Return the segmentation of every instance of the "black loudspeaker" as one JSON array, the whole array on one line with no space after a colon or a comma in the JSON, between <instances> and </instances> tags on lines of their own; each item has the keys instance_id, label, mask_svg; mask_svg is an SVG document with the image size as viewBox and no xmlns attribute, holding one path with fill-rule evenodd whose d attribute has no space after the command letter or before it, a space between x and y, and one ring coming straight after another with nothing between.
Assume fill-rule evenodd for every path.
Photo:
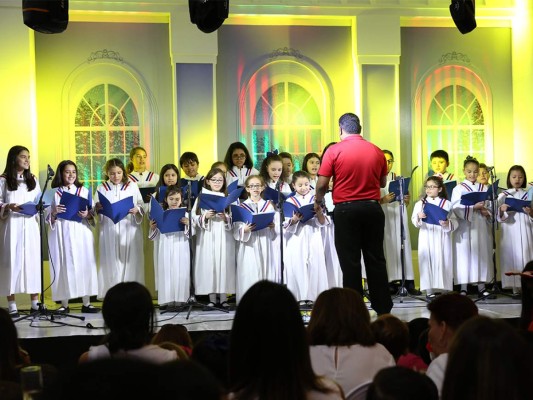
<instances>
[{"instance_id":1,"label":"black loudspeaker","mask_svg":"<svg viewBox=\"0 0 533 400\"><path fill-rule=\"evenodd\" d=\"M452 0L452 1L449 7L451 15L456 26L461 33L464 34L468 33L475 29L477 25L475 18L475 5L473 0Z\"/></svg>"},{"instance_id":2,"label":"black loudspeaker","mask_svg":"<svg viewBox=\"0 0 533 400\"><path fill-rule=\"evenodd\" d=\"M68 0L23 0L22 2L23 20L25 25L36 31L43 33L50 34L63 32L67 28L68 22Z\"/></svg>"},{"instance_id":3,"label":"black loudspeaker","mask_svg":"<svg viewBox=\"0 0 533 400\"><path fill-rule=\"evenodd\" d=\"M229 0L189 0L189 10L191 22L197 25L200 30L205 33L211 33L218 29L229 15Z\"/></svg>"}]
</instances>

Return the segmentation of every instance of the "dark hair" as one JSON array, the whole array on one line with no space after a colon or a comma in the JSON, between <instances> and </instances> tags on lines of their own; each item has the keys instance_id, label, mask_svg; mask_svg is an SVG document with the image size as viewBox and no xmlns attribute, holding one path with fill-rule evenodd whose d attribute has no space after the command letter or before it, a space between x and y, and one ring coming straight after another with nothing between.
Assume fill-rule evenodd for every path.
<instances>
[{"instance_id":1,"label":"dark hair","mask_svg":"<svg viewBox=\"0 0 533 400\"><path fill-rule=\"evenodd\" d=\"M533 374L531 359L531 348L527 342L511 325L501 320L478 316L466 322L460 327L451 343L442 389L442 400L473 399L497 400L502 399L519 400L530 398L530 381Z\"/></svg>"},{"instance_id":2,"label":"dark hair","mask_svg":"<svg viewBox=\"0 0 533 400\"><path fill-rule=\"evenodd\" d=\"M438 193L438 197L441 198L447 199L447 191L442 178L439 176L431 176L426 179L426 184L430 181L434 182L439 188L443 189ZM423 200L427 199L427 194L425 194L423 198Z\"/></svg>"},{"instance_id":3,"label":"dark hair","mask_svg":"<svg viewBox=\"0 0 533 400\"><path fill-rule=\"evenodd\" d=\"M179 161L180 166L183 166L183 164L191 162L195 162L198 164L200 163L196 154L192 152L184 152L181 156L179 160Z\"/></svg>"},{"instance_id":4,"label":"dark hair","mask_svg":"<svg viewBox=\"0 0 533 400\"><path fill-rule=\"evenodd\" d=\"M17 330L13 321L7 310L0 308L0 381L7 380L17 380L18 377L17 368L22 365L24 360L21 356L17 334Z\"/></svg>"},{"instance_id":5,"label":"dark hair","mask_svg":"<svg viewBox=\"0 0 533 400\"><path fill-rule=\"evenodd\" d=\"M433 151L430 156L430 160L432 160L434 158L442 158L447 162L445 163L449 164L449 157L448 153L444 150L435 150L437 151Z\"/></svg>"},{"instance_id":6,"label":"dark hair","mask_svg":"<svg viewBox=\"0 0 533 400\"><path fill-rule=\"evenodd\" d=\"M244 183L245 188L249 185L249 181L252 179L258 179L263 187L267 186L266 185L265 181L261 175L251 175L247 177ZM247 191L243 191L244 195L245 200L246 199L250 197L248 192ZM262 192L261 193L261 199L263 196L264 191Z\"/></svg>"},{"instance_id":7,"label":"dark hair","mask_svg":"<svg viewBox=\"0 0 533 400\"><path fill-rule=\"evenodd\" d=\"M16 164L17 158L22 151L27 151L29 154L29 150L23 146L18 145L10 148L8 152L5 168L3 174L6 180L8 191L14 191L18 189L17 176ZM28 167L28 170L24 170L22 174L28 191L32 191L36 186L36 180Z\"/></svg>"},{"instance_id":8,"label":"dark hair","mask_svg":"<svg viewBox=\"0 0 533 400\"><path fill-rule=\"evenodd\" d=\"M172 324L168 323L163 325L159 331L155 334L151 341L152 344L159 344L165 342L171 342L192 349L193 345L191 337L187 329L184 325L178 324Z\"/></svg>"},{"instance_id":9,"label":"dark hair","mask_svg":"<svg viewBox=\"0 0 533 400\"><path fill-rule=\"evenodd\" d=\"M128 174L132 172L134 168L132 160L135 154L138 150L141 150L145 152L145 154L147 154L146 150L142 147L140 146L136 146L131 149L129 155L129 161L126 166L127 175Z\"/></svg>"},{"instance_id":10,"label":"dark hair","mask_svg":"<svg viewBox=\"0 0 533 400\"><path fill-rule=\"evenodd\" d=\"M345 133L352 134L361 134L361 126L360 121L358 116L352 113L344 113L339 119L339 126Z\"/></svg>"},{"instance_id":11,"label":"dark hair","mask_svg":"<svg viewBox=\"0 0 533 400\"><path fill-rule=\"evenodd\" d=\"M292 155L288 152L281 152L280 151L279 156L281 159L286 158L290 159L291 161L291 163L293 163L293 159Z\"/></svg>"},{"instance_id":12,"label":"dark hair","mask_svg":"<svg viewBox=\"0 0 533 400\"><path fill-rule=\"evenodd\" d=\"M168 197L173 194L179 194L182 198L183 201L183 196L181 188L177 185L171 185L167 187L165 194L165 198L163 199L162 206L165 210L169 208L169 206L167 200Z\"/></svg>"},{"instance_id":13,"label":"dark hair","mask_svg":"<svg viewBox=\"0 0 533 400\"><path fill-rule=\"evenodd\" d=\"M464 161L463 164L463 168L466 168L466 165L470 163L476 164L479 169L479 167L480 163L479 162L476 158L471 156L467 156Z\"/></svg>"},{"instance_id":14,"label":"dark hair","mask_svg":"<svg viewBox=\"0 0 533 400\"><path fill-rule=\"evenodd\" d=\"M223 195L227 195L227 185L225 175L223 171L218 168L212 168L207 174L203 180L203 187L209 190L211 190L211 188L208 183L210 179L212 179L214 175L219 174L221 174L223 179L223 185L220 191L221 192L225 194ZM200 191L197 198L198 205L201 203L200 202L200 197L202 196L202 192ZM198 206L196 212L197 216L201 214L201 210L199 206Z\"/></svg>"},{"instance_id":15,"label":"dark hair","mask_svg":"<svg viewBox=\"0 0 533 400\"><path fill-rule=\"evenodd\" d=\"M245 161L244 165L248 168L251 169L253 166L253 161L250 156L249 152L246 146L241 142L233 142L228 148L225 156L224 159L225 164L231 169L234 165L232 158L233 152L238 149L240 149L244 151L245 155Z\"/></svg>"},{"instance_id":16,"label":"dark hair","mask_svg":"<svg viewBox=\"0 0 533 400\"><path fill-rule=\"evenodd\" d=\"M159 196L159 190L162 186L166 186L165 182L164 181L164 174L169 170L173 170L177 175L177 180L176 185L180 185L180 172L178 168L175 164L165 164L161 169L159 175L159 179L156 185L155 190L155 196L156 200L160 201Z\"/></svg>"},{"instance_id":17,"label":"dark hair","mask_svg":"<svg viewBox=\"0 0 533 400\"><path fill-rule=\"evenodd\" d=\"M294 185L297 179L300 178L306 178L309 180L311 179L309 174L305 171L301 170L302 171L297 171L293 173L292 178L292 184Z\"/></svg>"},{"instance_id":18,"label":"dark hair","mask_svg":"<svg viewBox=\"0 0 533 400\"><path fill-rule=\"evenodd\" d=\"M307 398L307 392L313 390L326 393L330 391L323 387L312 369L307 336L298 305L293 295L285 286L269 281L262 280L256 283L244 294L236 311L230 338L230 350L229 365L230 387L237 400L257 398L269 400L302 400Z\"/></svg>"},{"instance_id":19,"label":"dark hair","mask_svg":"<svg viewBox=\"0 0 533 400\"><path fill-rule=\"evenodd\" d=\"M437 322L445 322L447 326L456 331L458 327L467 320L478 315L478 309L475 303L471 299L466 296L461 295L457 293L448 293L437 297L426 306L431 313L431 315Z\"/></svg>"},{"instance_id":20,"label":"dark hair","mask_svg":"<svg viewBox=\"0 0 533 400\"><path fill-rule=\"evenodd\" d=\"M479 166L480 170L481 168L485 169L488 169L487 165L484 163L480 163Z\"/></svg>"},{"instance_id":21,"label":"dark hair","mask_svg":"<svg viewBox=\"0 0 533 400\"><path fill-rule=\"evenodd\" d=\"M520 322L521 327L527 331L533 319L533 277L530 278L526 277L521 277L522 303ZM524 267L522 272L533 271L533 261L529 261Z\"/></svg>"},{"instance_id":22,"label":"dark hair","mask_svg":"<svg viewBox=\"0 0 533 400\"><path fill-rule=\"evenodd\" d=\"M371 323L371 329L377 342L381 344L389 351L396 361L403 355L407 353L409 344L409 331L406 323L395 316L391 314L385 314L378 317L375 321Z\"/></svg>"},{"instance_id":23,"label":"dark hair","mask_svg":"<svg viewBox=\"0 0 533 400\"><path fill-rule=\"evenodd\" d=\"M375 376L368 390L366 400L411 400L415 399L434 400L438 400L438 390L434 382L427 376L411 369L399 366L395 366L381 369Z\"/></svg>"},{"instance_id":24,"label":"dark hair","mask_svg":"<svg viewBox=\"0 0 533 400\"><path fill-rule=\"evenodd\" d=\"M107 161L104 167L105 174L104 175L105 180L109 180L108 172L110 168L115 167L119 167L123 172L122 183L127 183L129 178L123 163L121 159L115 158L114 158Z\"/></svg>"},{"instance_id":25,"label":"dark hair","mask_svg":"<svg viewBox=\"0 0 533 400\"><path fill-rule=\"evenodd\" d=\"M74 166L76 173L76 179L73 185L78 188L84 185L79 181L78 170L77 165L73 161L69 160L65 160L60 162L57 168L53 179L51 183L51 188L55 188L65 186L63 181L63 177L62 175L66 167L70 165Z\"/></svg>"},{"instance_id":26,"label":"dark hair","mask_svg":"<svg viewBox=\"0 0 533 400\"><path fill-rule=\"evenodd\" d=\"M389 150L383 150L381 151L385 154L389 154L391 156L392 160L394 160L394 156L392 152Z\"/></svg>"},{"instance_id":27,"label":"dark hair","mask_svg":"<svg viewBox=\"0 0 533 400\"><path fill-rule=\"evenodd\" d=\"M527 183L527 177L526 173L524 169L521 165L513 165L509 170L507 176L507 188L512 188L512 186L510 180L510 176L512 171L518 171L523 174L524 179L522 183L521 188L525 188Z\"/></svg>"},{"instance_id":28,"label":"dark hair","mask_svg":"<svg viewBox=\"0 0 533 400\"><path fill-rule=\"evenodd\" d=\"M154 327L154 309L151 295L147 288L138 282L121 282L109 289L106 294L103 301L102 312L103 318L106 326L109 330L106 340L111 355L119 350L128 350L140 348L149 343L153 333Z\"/></svg>"},{"instance_id":29,"label":"dark hair","mask_svg":"<svg viewBox=\"0 0 533 400\"><path fill-rule=\"evenodd\" d=\"M281 156L274 154L270 154L272 155L267 155L267 156L263 161L261 165L259 173L265 182L269 182L270 178L268 172L268 167L272 162L277 161L281 163L282 163L282 159ZM282 178L281 174L279 179L283 179Z\"/></svg>"},{"instance_id":30,"label":"dark hair","mask_svg":"<svg viewBox=\"0 0 533 400\"><path fill-rule=\"evenodd\" d=\"M222 161L216 161L211 165L211 169L215 168L219 168L220 170L219 166L224 166L227 171L229 169L226 163Z\"/></svg>"},{"instance_id":31,"label":"dark hair","mask_svg":"<svg viewBox=\"0 0 533 400\"><path fill-rule=\"evenodd\" d=\"M360 294L353 289L345 288L333 288L320 293L314 305L308 327L308 332L311 345L344 346L349 346L355 344L359 344L363 346L370 346L375 345L376 341L370 327L370 316L368 311Z\"/></svg>"},{"instance_id":32,"label":"dark hair","mask_svg":"<svg viewBox=\"0 0 533 400\"><path fill-rule=\"evenodd\" d=\"M304 157L304 158L302 162L302 170L309 173L307 166L308 161L313 158L317 158L321 163L321 157L316 153L307 153Z\"/></svg>"},{"instance_id":33,"label":"dark hair","mask_svg":"<svg viewBox=\"0 0 533 400\"><path fill-rule=\"evenodd\" d=\"M192 352L191 359L207 368L214 376L218 381L220 386L226 391L229 389L228 374L229 350L229 334L221 333L213 333L205 336L198 340L195 344Z\"/></svg>"}]
</instances>

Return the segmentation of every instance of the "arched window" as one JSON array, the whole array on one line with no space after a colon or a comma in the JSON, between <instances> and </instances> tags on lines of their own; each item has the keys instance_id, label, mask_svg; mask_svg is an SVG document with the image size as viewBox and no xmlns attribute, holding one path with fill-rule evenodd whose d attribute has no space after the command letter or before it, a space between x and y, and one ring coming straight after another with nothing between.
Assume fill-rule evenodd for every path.
<instances>
[{"instance_id":1,"label":"arched window","mask_svg":"<svg viewBox=\"0 0 533 400\"><path fill-rule=\"evenodd\" d=\"M76 160L81 180L86 183L95 186L104 180L104 173L103 168L107 160L113 158L121 158L126 165L129 157L129 150L140 144L139 121L137 108L128 93L118 86L106 83L95 86L85 93L78 105L75 116L75 138Z\"/></svg>"}]
</instances>

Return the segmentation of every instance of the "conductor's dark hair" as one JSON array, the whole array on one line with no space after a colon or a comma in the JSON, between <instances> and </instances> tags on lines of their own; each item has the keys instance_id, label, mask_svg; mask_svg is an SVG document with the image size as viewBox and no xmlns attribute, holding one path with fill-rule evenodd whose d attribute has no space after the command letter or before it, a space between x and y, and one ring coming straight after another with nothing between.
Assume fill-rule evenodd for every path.
<instances>
[{"instance_id":1,"label":"conductor's dark hair","mask_svg":"<svg viewBox=\"0 0 533 400\"><path fill-rule=\"evenodd\" d=\"M256 283L244 294L236 311L230 338L229 374L231 392L235 394L234 399L305 400L309 391L330 392L320 382L312 369L307 335L296 299L286 287L273 282L264 280Z\"/></svg>"},{"instance_id":2,"label":"conductor's dark hair","mask_svg":"<svg viewBox=\"0 0 533 400\"><path fill-rule=\"evenodd\" d=\"M224 160L225 164L231 169L234 165L232 158L232 155L235 150L240 149L244 151L245 155L246 156L244 165L248 168L251 169L253 166L253 161L250 156L250 154L246 146L241 142L234 142L228 147Z\"/></svg>"},{"instance_id":3,"label":"conductor's dark hair","mask_svg":"<svg viewBox=\"0 0 533 400\"><path fill-rule=\"evenodd\" d=\"M358 116L352 113L344 113L339 119L339 125L342 130L346 133L351 134L360 134L362 129L359 118Z\"/></svg>"},{"instance_id":4,"label":"conductor's dark hair","mask_svg":"<svg viewBox=\"0 0 533 400\"><path fill-rule=\"evenodd\" d=\"M29 152L28 148L18 145L10 148L8 152L5 168L3 174L6 180L8 191L14 191L18 188L16 164L18 155L23 151ZM29 168L23 171L23 177L27 187L27 191L32 191L36 186L36 180Z\"/></svg>"},{"instance_id":5,"label":"conductor's dark hair","mask_svg":"<svg viewBox=\"0 0 533 400\"><path fill-rule=\"evenodd\" d=\"M137 349L149 343L153 335L154 323L154 309L151 295L147 288L138 282L121 282L109 289L104 297L102 309L102 313L106 327L109 331L106 339L109 350L112 355L119 350L126 350Z\"/></svg>"},{"instance_id":6,"label":"conductor's dark hair","mask_svg":"<svg viewBox=\"0 0 533 400\"><path fill-rule=\"evenodd\" d=\"M69 160L65 160L60 162L57 168L53 179L51 183L51 188L55 188L60 187L65 185L63 181L63 173L66 167L70 165L74 166L76 173L76 179L74 182L74 186L78 188L84 185L79 181L79 177L77 165L73 161Z\"/></svg>"}]
</instances>

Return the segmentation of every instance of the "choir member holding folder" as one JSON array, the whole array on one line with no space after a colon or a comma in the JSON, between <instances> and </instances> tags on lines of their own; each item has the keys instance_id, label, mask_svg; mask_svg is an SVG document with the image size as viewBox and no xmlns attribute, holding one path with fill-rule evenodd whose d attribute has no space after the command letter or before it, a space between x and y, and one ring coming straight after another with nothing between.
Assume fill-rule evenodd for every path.
<instances>
[{"instance_id":1,"label":"choir member holding folder","mask_svg":"<svg viewBox=\"0 0 533 400\"><path fill-rule=\"evenodd\" d=\"M512 288L515 295L519 294L521 287L520 276L508 276L504 273L519 270L530 261L533 260L533 214L531 206L531 200L528 200L528 194L525 189L527 180L525 171L523 167L519 165L515 165L510 168L507 177L507 189L502 192L498 198L498 206L497 219L501 223L500 246L500 261L502 288Z\"/></svg>"},{"instance_id":2,"label":"choir member holding folder","mask_svg":"<svg viewBox=\"0 0 533 400\"><path fill-rule=\"evenodd\" d=\"M161 205L152 197L150 215L151 227L149 235L149 239L154 241L154 263L157 274L156 279L158 291L158 305L172 305L172 303L185 303L190 295L190 254L188 241L189 233L189 217L185 209L182 205L182 193L180 187L176 185L166 186L165 196Z\"/></svg>"},{"instance_id":3,"label":"choir member holding folder","mask_svg":"<svg viewBox=\"0 0 533 400\"><path fill-rule=\"evenodd\" d=\"M130 161L127 165L128 179L138 185L145 204L150 202L150 197L154 191L156 185L159 180L159 175L151 171L147 170L147 155L146 150L142 147L134 147L130 152Z\"/></svg>"},{"instance_id":4,"label":"choir member holding folder","mask_svg":"<svg viewBox=\"0 0 533 400\"><path fill-rule=\"evenodd\" d=\"M135 183L128 180L124 165L120 159L115 158L107 161L104 168L107 181L98 186L94 196L95 209L100 215L99 250L98 297L103 298L108 289L120 282L135 281L144 284L144 268L143 235L141 224L143 220L143 200L139 189Z\"/></svg>"},{"instance_id":5,"label":"choir member holding folder","mask_svg":"<svg viewBox=\"0 0 533 400\"><path fill-rule=\"evenodd\" d=\"M47 221L50 227L49 243L50 259L50 273L52 280L52 300L61 302L61 306L57 311L66 313L70 312L68 301L70 299L82 297L82 313L96 313L100 310L90 304L90 296L98 294L97 270L95 258L93 233L91 227L95 225L91 210L93 205L91 192L78 180L78 172L76 164L72 161L66 160L59 163L51 187L55 189L52 205L47 215Z\"/></svg>"},{"instance_id":6,"label":"choir member holding folder","mask_svg":"<svg viewBox=\"0 0 533 400\"><path fill-rule=\"evenodd\" d=\"M238 303L243 295L252 285L261 280L274 280L277 272L272 268L274 263L276 249L273 248L273 241L276 235L274 221L275 211L272 201L262 199L261 194L265 187L265 183L261 176L253 175L245 179L245 188L247 195L247 199L238 205L231 205L234 226L233 230L234 238L238 242L237 251L236 298Z\"/></svg>"},{"instance_id":7,"label":"choir member holding folder","mask_svg":"<svg viewBox=\"0 0 533 400\"><path fill-rule=\"evenodd\" d=\"M443 290L448 291L453 291L453 264L451 232L458 226L452 213L450 217L451 203L447 199L446 187L442 179L437 176L432 176L426 179L425 188L426 194L414 206L412 217L412 224L419 229L418 248L418 255L420 275L420 289L426 292L426 296L428 300L435 298L435 292Z\"/></svg>"}]
</instances>

